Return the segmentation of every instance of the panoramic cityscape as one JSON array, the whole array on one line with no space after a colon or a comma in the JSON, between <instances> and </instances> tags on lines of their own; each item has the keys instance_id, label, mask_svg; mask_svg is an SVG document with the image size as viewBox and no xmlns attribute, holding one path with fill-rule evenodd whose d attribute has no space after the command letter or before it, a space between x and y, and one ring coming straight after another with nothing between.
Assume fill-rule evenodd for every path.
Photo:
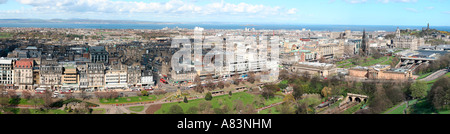
<instances>
[{"instance_id":1,"label":"panoramic cityscape","mask_svg":"<svg viewBox=\"0 0 450 134\"><path fill-rule=\"evenodd\" d=\"M168 0L151 1L123 0L63 1L41 0L0 0L0 114L261 114L265 115L276 114L450 114L450 12L447 8L449 1L398 0L332 0L272 2L251 0L243 2L231 0L194 1ZM187 120L183 118L178 128L186 128ZM262 126L270 126L271 120L262 120ZM315 5L308 8L304 4Z\"/></svg>"}]
</instances>

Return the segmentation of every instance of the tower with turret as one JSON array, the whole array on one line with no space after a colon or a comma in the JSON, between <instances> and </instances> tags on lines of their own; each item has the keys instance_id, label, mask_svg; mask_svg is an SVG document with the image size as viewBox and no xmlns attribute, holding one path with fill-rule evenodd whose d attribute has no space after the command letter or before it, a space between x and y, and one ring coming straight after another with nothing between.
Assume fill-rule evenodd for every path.
<instances>
[{"instance_id":1,"label":"tower with turret","mask_svg":"<svg viewBox=\"0 0 450 134\"><path fill-rule=\"evenodd\" d=\"M361 48L360 54L363 56L368 56L369 54L369 46L368 44L369 40L367 35L366 34L365 30L364 28L362 38L361 45L360 50Z\"/></svg>"}]
</instances>

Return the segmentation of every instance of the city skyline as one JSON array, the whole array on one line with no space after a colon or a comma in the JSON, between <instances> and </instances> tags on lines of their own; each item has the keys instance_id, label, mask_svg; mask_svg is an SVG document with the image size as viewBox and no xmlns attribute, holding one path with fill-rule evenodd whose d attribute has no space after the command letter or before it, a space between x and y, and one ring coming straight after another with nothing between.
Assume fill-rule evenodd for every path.
<instances>
[{"instance_id":1,"label":"city skyline","mask_svg":"<svg viewBox=\"0 0 450 134\"><path fill-rule=\"evenodd\" d=\"M75 18L88 19L111 20L131 20L165 22L211 22L234 23L271 24L313 24L336 25L401 25L422 26L427 23L429 23L434 26L449 26L450 18L450 9L446 9L446 5L450 5L450 1L438 0L330 0L308 1L286 1L250 0L242 2L235 0L128 0L96 0L92 1L82 0L77 1L29 0L0 0L0 19L71 19Z\"/></svg>"}]
</instances>

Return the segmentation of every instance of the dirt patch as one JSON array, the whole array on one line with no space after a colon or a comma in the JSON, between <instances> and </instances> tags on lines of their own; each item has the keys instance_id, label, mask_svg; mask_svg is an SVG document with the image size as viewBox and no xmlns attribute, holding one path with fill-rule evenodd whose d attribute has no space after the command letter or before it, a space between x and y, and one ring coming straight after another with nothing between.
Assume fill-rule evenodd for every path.
<instances>
[{"instance_id":1,"label":"dirt patch","mask_svg":"<svg viewBox=\"0 0 450 134\"><path fill-rule=\"evenodd\" d=\"M129 98L127 98L127 101L131 101L131 99Z\"/></svg>"},{"instance_id":2,"label":"dirt patch","mask_svg":"<svg viewBox=\"0 0 450 134\"><path fill-rule=\"evenodd\" d=\"M162 104L154 104L156 105L151 105L146 109L145 113L148 114L154 114L154 112L155 112L161 108L162 106Z\"/></svg>"}]
</instances>

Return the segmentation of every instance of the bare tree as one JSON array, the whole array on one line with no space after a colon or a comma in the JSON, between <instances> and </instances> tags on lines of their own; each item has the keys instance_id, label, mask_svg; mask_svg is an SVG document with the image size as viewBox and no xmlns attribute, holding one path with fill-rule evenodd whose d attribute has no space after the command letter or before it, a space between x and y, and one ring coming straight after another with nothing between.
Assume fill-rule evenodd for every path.
<instances>
[{"instance_id":1,"label":"bare tree","mask_svg":"<svg viewBox=\"0 0 450 134\"><path fill-rule=\"evenodd\" d=\"M21 92L23 93L22 94L23 98L28 100L32 98L30 97L32 97L30 92L25 90Z\"/></svg>"}]
</instances>

